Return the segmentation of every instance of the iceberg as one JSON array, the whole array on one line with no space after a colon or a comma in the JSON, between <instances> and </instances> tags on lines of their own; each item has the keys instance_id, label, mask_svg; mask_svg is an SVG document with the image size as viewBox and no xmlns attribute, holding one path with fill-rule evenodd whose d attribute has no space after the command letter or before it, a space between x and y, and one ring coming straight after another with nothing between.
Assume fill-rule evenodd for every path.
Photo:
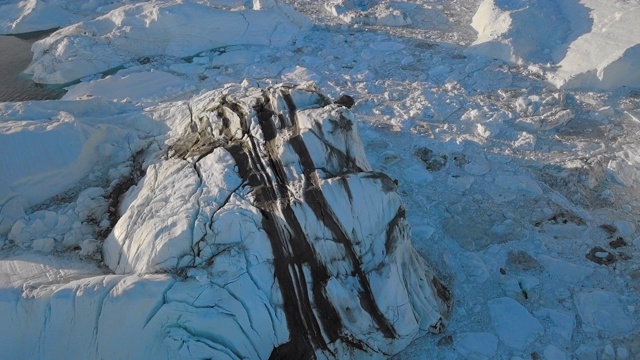
<instances>
[{"instance_id":1,"label":"iceberg","mask_svg":"<svg viewBox=\"0 0 640 360\"><path fill-rule=\"evenodd\" d=\"M451 294L413 247L401 197L393 180L370 167L349 109L319 93L312 83L298 86L280 85L264 89L237 86L205 93L181 104L169 104L158 110L168 127L162 146L146 147L137 164L146 166L136 184L114 195L95 187L83 190L73 206L56 212L42 211L12 225L19 226L20 241L8 237L27 252L0 258L0 312L21 328L5 327L0 332L3 350L8 357L173 358L259 359L274 358L386 358L404 349L422 330L440 334L445 328L451 305ZM96 228L93 244L102 247L92 256L103 259L105 267L89 257L75 260L73 254L51 251L71 241L43 224L79 213L74 220ZM85 254L91 254L90 245L79 244Z\"/></svg>"},{"instance_id":2,"label":"iceberg","mask_svg":"<svg viewBox=\"0 0 640 360\"><path fill-rule=\"evenodd\" d=\"M258 10L244 9L233 11L197 3L185 3L169 1L159 2L154 1L122 6L94 19L70 25L35 43L31 49L34 53L33 60L25 72L32 75L34 82L48 84L65 84L94 74L103 72L140 58L159 55L179 57L188 57L203 51L225 46L244 45L284 46L294 41L299 33L310 27L310 22L286 4L278 4Z\"/></svg>"},{"instance_id":3,"label":"iceberg","mask_svg":"<svg viewBox=\"0 0 640 360\"><path fill-rule=\"evenodd\" d=\"M469 47L468 52L525 65L535 64L549 67L546 79L556 87L563 89L592 89L611 90L622 86L639 87L640 83L638 67L640 63L640 29L635 22L640 13L637 7L628 8L628 2L623 1L587 0L564 0L560 1L544 0L483 0L473 18L472 26L478 33L476 41Z\"/></svg>"}]
</instances>

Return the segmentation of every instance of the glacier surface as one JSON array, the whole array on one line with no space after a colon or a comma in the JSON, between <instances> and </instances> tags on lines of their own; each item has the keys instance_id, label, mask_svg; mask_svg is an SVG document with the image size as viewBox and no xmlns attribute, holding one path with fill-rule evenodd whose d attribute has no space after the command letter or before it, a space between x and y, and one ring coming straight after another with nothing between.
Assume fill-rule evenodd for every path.
<instances>
[{"instance_id":1,"label":"glacier surface","mask_svg":"<svg viewBox=\"0 0 640 360\"><path fill-rule=\"evenodd\" d=\"M15 325L3 328L1 347L17 358L47 358L56 353L126 358L143 353L162 358L237 357L238 353L285 355L294 347L321 357L370 357L402 359L527 358L628 359L639 358L640 244L640 146L640 89L637 85L637 0L616 1L440 0L391 1L369 0L201 0L111 1L30 0L0 2L0 32L11 33L61 27L33 48L41 51L32 66L44 80L71 81L62 101L0 103L0 161L0 252L3 314ZM388 305L416 293L438 297L438 285L406 291L395 279L423 273L420 257L389 268L382 239L401 206L410 228L399 223L416 250L451 291L451 310L444 333L419 336L438 329L433 304L403 305L393 312ZM285 300L279 278L318 279L322 265L337 278L307 289L309 308L297 318L314 328L311 344L290 336ZM294 226L284 218L307 224L314 239L305 254L320 255L317 267L275 275L274 259L299 247L272 246L270 235L284 233L279 244L291 244ZM327 97L294 97L299 134L315 165L299 163L295 134L286 128L273 132L256 125L254 103L290 119L285 93L315 93L310 81ZM365 236L361 221L374 228L364 242L353 242L363 276L358 274L343 245L324 236L349 228L349 238ZM270 175L251 181L276 183L276 202L260 201L266 194L244 180L256 164ZM350 305L330 317L345 328L338 333L322 319L330 311L315 302L321 298ZM349 122L338 121L339 131L327 135L339 113L352 121L351 129L361 140L343 146L342 135ZM364 275L381 313L355 299L366 294ZM358 162L345 173L335 171L345 150ZM393 254L396 260L414 254L404 239ZM272 161L238 161L254 149ZM172 48L186 51L166 53L155 40L167 35ZM261 147L236 139L243 133L272 145ZM266 30L251 39L240 36L245 28ZM396 337L385 337L384 318L390 322ZM356 189L381 194L375 198L354 195ZM301 201L322 194L326 205ZM252 329L275 324L265 337ZM292 216L266 217L266 208ZM249 300L265 309L245 312ZM317 215L317 208L330 209L336 220L332 225L329 212ZM391 181L366 175L386 173ZM131 318L131 333L121 328ZM218 30L208 19L220 19ZM254 284L275 284L267 290ZM84 343L74 349L72 338ZM299 261L286 265L298 270Z\"/></svg>"}]
</instances>

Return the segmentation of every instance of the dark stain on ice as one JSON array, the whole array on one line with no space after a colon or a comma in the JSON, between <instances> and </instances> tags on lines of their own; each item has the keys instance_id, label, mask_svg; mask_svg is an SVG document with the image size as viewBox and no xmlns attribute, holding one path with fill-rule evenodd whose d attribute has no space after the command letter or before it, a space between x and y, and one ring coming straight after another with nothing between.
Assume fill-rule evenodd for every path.
<instances>
[{"instance_id":1,"label":"dark stain on ice","mask_svg":"<svg viewBox=\"0 0 640 360\"><path fill-rule=\"evenodd\" d=\"M448 304L450 303L452 299L450 291L446 286L435 277L433 277L432 280L432 284L436 290L437 294L438 297L446 303Z\"/></svg>"},{"instance_id":2,"label":"dark stain on ice","mask_svg":"<svg viewBox=\"0 0 640 360\"><path fill-rule=\"evenodd\" d=\"M627 246L628 244L624 239L623 237L618 237L614 240L609 242L609 245L614 249L618 249L618 248Z\"/></svg>"},{"instance_id":3,"label":"dark stain on ice","mask_svg":"<svg viewBox=\"0 0 640 360\"><path fill-rule=\"evenodd\" d=\"M333 239L343 245L345 249L352 266L352 270L358 280L361 290L359 293L360 303L362 307L372 318L385 337L392 338L396 336L392 326L383 315L376 303L368 280L361 267L360 261L353 247L353 242L342 227L326 201L319 187L311 186L305 190L305 199L315 214L331 232L334 237Z\"/></svg>"},{"instance_id":4,"label":"dark stain on ice","mask_svg":"<svg viewBox=\"0 0 640 360\"><path fill-rule=\"evenodd\" d=\"M434 172L442 170L447 164L448 160L448 156L444 154L435 154L432 150L425 147L415 149L414 155L420 159L423 163L427 170Z\"/></svg>"},{"instance_id":5,"label":"dark stain on ice","mask_svg":"<svg viewBox=\"0 0 640 360\"><path fill-rule=\"evenodd\" d=\"M577 215L567 211L561 211L551 216L547 221L554 224L564 224L573 223L577 225L582 226L586 225L586 222L582 218Z\"/></svg>"},{"instance_id":6,"label":"dark stain on ice","mask_svg":"<svg viewBox=\"0 0 640 360\"><path fill-rule=\"evenodd\" d=\"M451 335L448 335L444 336L440 339L439 340L436 345L440 348L450 347L453 343L453 338Z\"/></svg>"},{"instance_id":7,"label":"dark stain on ice","mask_svg":"<svg viewBox=\"0 0 640 360\"><path fill-rule=\"evenodd\" d=\"M586 258L595 263L606 266L614 263L618 260L612 253L599 246L597 246L588 251L590 252L586 254Z\"/></svg>"},{"instance_id":8,"label":"dark stain on ice","mask_svg":"<svg viewBox=\"0 0 640 360\"><path fill-rule=\"evenodd\" d=\"M353 243L346 232L340 224L323 194L321 190L311 155L300 135L295 111L296 109L290 94L283 92L282 95L289 109L290 119L292 122L294 135L289 139L292 145L301 162L303 173L306 178L310 180L304 190L304 197L305 201L310 207L318 219L320 219L333 235L334 240L343 245L360 285L363 289L359 292L361 307L370 314L378 327L385 337L391 338L396 337L393 329L376 304L368 281L363 271L359 260L353 247Z\"/></svg>"},{"instance_id":9,"label":"dark stain on ice","mask_svg":"<svg viewBox=\"0 0 640 360\"><path fill-rule=\"evenodd\" d=\"M143 167L144 148L131 155L130 159L131 165L131 170L128 175L119 180L110 190L108 195L104 197L109 200L108 209L108 214L109 226L101 230L98 235L99 240L105 240L115 226L120 217L118 210L124 194L133 186L137 184L139 180L145 176L146 171Z\"/></svg>"},{"instance_id":10,"label":"dark stain on ice","mask_svg":"<svg viewBox=\"0 0 640 360\"><path fill-rule=\"evenodd\" d=\"M334 128L333 131L351 132L353 128L353 122L342 114L341 113L337 120L330 120Z\"/></svg>"},{"instance_id":11,"label":"dark stain on ice","mask_svg":"<svg viewBox=\"0 0 640 360\"><path fill-rule=\"evenodd\" d=\"M624 252L618 252L617 257L621 260L629 260L633 258L631 255Z\"/></svg>"},{"instance_id":12,"label":"dark stain on ice","mask_svg":"<svg viewBox=\"0 0 640 360\"><path fill-rule=\"evenodd\" d=\"M343 106L347 108L350 108L354 106L355 102L354 98L348 95L344 94L342 94L339 98L334 101L334 103Z\"/></svg>"},{"instance_id":13,"label":"dark stain on ice","mask_svg":"<svg viewBox=\"0 0 640 360\"><path fill-rule=\"evenodd\" d=\"M262 131L266 141L270 141L274 139L277 135L278 130L272 120L274 113L272 110L267 107L268 103L268 97L264 102L259 102L254 108Z\"/></svg>"},{"instance_id":14,"label":"dark stain on ice","mask_svg":"<svg viewBox=\"0 0 640 360\"><path fill-rule=\"evenodd\" d=\"M295 214L286 191L287 179L285 170L277 156L277 150L273 141L279 133L274 121L280 109L274 108L274 104L265 99L262 103L254 107L266 142L263 149L252 137L244 137L242 141L229 144L227 149L235 159L240 174L252 188L256 205L260 210L263 217L263 226L270 239L275 259L274 264L275 272L283 297L283 304L290 335L290 341L275 348L271 354L270 359L313 358L317 348L329 352L328 344L340 339L349 343L356 348L363 348L363 345L347 338L342 339L342 321L335 308L324 292L326 284L330 277L325 265L318 259L312 246ZM291 128L292 135L289 141L300 157L300 162L306 174L313 168L313 162L298 132L295 104L288 93L284 92L283 98L287 106L288 124Z\"/></svg>"},{"instance_id":15,"label":"dark stain on ice","mask_svg":"<svg viewBox=\"0 0 640 360\"><path fill-rule=\"evenodd\" d=\"M458 152L453 154L452 153L452 157L454 162L456 166L461 167L469 163L468 157L463 153Z\"/></svg>"},{"instance_id":16,"label":"dark stain on ice","mask_svg":"<svg viewBox=\"0 0 640 360\"><path fill-rule=\"evenodd\" d=\"M362 270L351 241L348 236L335 217L320 188L312 158L300 134L297 119L295 104L289 93L283 91L281 94L288 108L288 112L292 134L288 141L298 156L303 172L307 180L303 194L305 202L310 206L317 218L321 220L332 234L334 239L344 247L353 269L362 289L359 294L361 306L370 314L382 332L387 337L394 337L395 335L390 325L377 307L367 279ZM324 330L330 336L329 341L334 341L340 337L342 325L340 319L335 310L324 294L324 287L329 279L327 271L318 261L315 257L315 251L310 245L294 214L291 212L283 217L294 224L294 236L288 240L290 246L301 248L300 254L296 254L295 261L306 263L311 266L314 298L319 311L319 317L323 320ZM300 353L291 353L283 358L294 358L300 356ZM289 273L287 269L278 279L287 277ZM326 347L326 343L314 344L321 348ZM301 340L291 339L300 343ZM277 246L283 246L280 244L273 244ZM350 341L343 338L342 341ZM297 330L302 328L292 328Z\"/></svg>"},{"instance_id":17,"label":"dark stain on ice","mask_svg":"<svg viewBox=\"0 0 640 360\"><path fill-rule=\"evenodd\" d=\"M397 237L395 236L395 232L400 222L404 220L406 215L405 209L402 207L400 207L397 213L394 217L389 223L386 233L385 250L387 254L393 253L397 244Z\"/></svg>"},{"instance_id":18,"label":"dark stain on ice","mask_svg":"<svg viewBox=\"0 0 640 360\"><path fill-rule=\"evenodd\" d=\"M617 230L613 225L607 224L602 224L598 227L601 229L609 236L613 236L616 234Z\"/></svg>"},{"instance_id":19,"label":"dark stain on ice","mask_svg":"<svg viewBox=\"0 0 640 360\"><path fill-rule=\"evenodd\" d=\"M384 192L387 193L394 191L397 191L397 187L398 185L397 180L392 179L384 173L376 172L369 172L364 175L364 178L371 179L376 179L380 181L381 187Z\"/></svg>"},{"instance_id":20,"label":"dark stain on ice","mask_svg":"<svg viewBox=\"0 0 640 360\"><path fill-rule=\"evenodd\" d=\"M519 281L518 280L518 285L521 292L525 300L528 300L529 298L528 293L524 288L521 282Z\"/></svg>"}]
</instances>

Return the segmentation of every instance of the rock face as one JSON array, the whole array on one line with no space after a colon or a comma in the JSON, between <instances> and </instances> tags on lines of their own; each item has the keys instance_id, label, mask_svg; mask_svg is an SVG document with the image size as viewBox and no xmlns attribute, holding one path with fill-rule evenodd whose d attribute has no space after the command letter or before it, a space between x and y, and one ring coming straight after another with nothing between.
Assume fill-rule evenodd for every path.
<instances>
[{"instance_id":1,"label":"rock face","mask_svg":"<svg viewBox=\"0 0 640 360\"><path fill-rule=\"evenodd\" d=\"M371 169L349 110L318 93L313 86L279 86L268 89L246 89L237 94L206 93L190 101L186 117L167 120L173 127L167 139L167 149L147 170L145 176L121 198L120 217L103 246L104 262L116 275L97 275L93 269L83 280L76 270L50 269L53 274L73 274L73 283L66 285L30 280L30 294L9 290L16 301L0 304L0 313L14 313L12 321L26 324L23 332L35 335L9 346L16 332L0 330L10 355L20 357L36 354L62 356L74 351L54 340L57 328L80 333L95 331L93 337L77 335L82 343L73 348L97 358L204 358L227 359L386 358L407 346L421 330L443 332L451 303L451 295L413 248L401 198L392 179ZM25 259L0 260L0 268L14 268ZM128 325L117 325L124 314ZM17 282L0 286L8 290Z\"/></svg>"}]
</instances>

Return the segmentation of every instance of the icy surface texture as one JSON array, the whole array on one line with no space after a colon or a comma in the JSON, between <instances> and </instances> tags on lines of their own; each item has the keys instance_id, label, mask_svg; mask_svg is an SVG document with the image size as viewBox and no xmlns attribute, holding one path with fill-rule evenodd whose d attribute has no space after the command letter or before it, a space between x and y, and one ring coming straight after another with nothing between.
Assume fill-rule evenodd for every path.
<instances>
[{"instance_id":1,"label":"icy surface texture","mask_svg":"<svg viewBox=\"0 0 640 360\"><path fill-rule=\"evenodd\" d=\"M122 214L103 244L104 263L116 274L110 275L92 265L49 259L40 255L9 256L0 261L0 270L12 275L2 277L0 312L22 327L22 331L1 330L2 346L11 358L51 356L105 358L197 358L233 359L244 358L385 358L404 349L421 331L443 332L451 303L450 292L434 275L412 245L405 210L393 179L370 169L350 111L317 92L314 85L276 86L266 90L250 88L224 95L219 91L205 93L182 105L186 111L174 111L166 147L139 182L119 198L118 213ZM80 219L93 212L104 213L105 202L100 187L83 191L85 212L72 208ZM32 246L41 253L58 244L41 240ZM28 233L17 231L11 242L28 242ZM55 213L42 212L40 222L46 224ZM73 339L73 347L59 339Z\"/></svg>"},{"instance_id":2,"label":"icy surface texture","mask_svg":"<svg viewBox=\"0 0 640 360\"><path fill-rule=\"evenodd\" d=\"M26 210L55 196L68 197L64 193L80 183L90 187L119 178L126 169L121 168L134 151L140 150L151 137L163 132L164 125L151 120L129 105L110 103L98 98L79 101L61 101L0 104L0 151L4 156L0 157L0 236L9 234L16 221L24 217ZM21 219L20 229L13 229L14 236L22 238L26 236L24 232L34 232L22 226L28 223L37 227L50 229L57 234L37 232L48 237L68 234L65 224L72 225L79 219L83 221L92 218L99 223L102 212L94 217L88 209L103 206L92 202L104 194L88 194L78 199L77 209L68 208L63 218L37 212L29 219ZM85 189L81 185L74 195ZM113 167L107 171L108 165Z\"/></svg>"},{"instance_id":3,"label":"icy surface texture","mask_svg":"<svg viewBox=\"0 0 640 360\"><path fill-rule=\"evenodd\" d=\"M34 82L52 84L63 84L117 67L129 61L147 56L161 55L180 57L192 56L202 51L224 46L237 45L265 45L278 47L290 43L300 30L308 26L308 21L285 4L264 8L260 10L246 9L231 11L202 4L187 2L159 1L123 6L93 20L80 22L62 29L33 45L34 58L26 73L33 74Z\"/></svg>"},{"instance_id":4,"label":"icy surface texture","mask_svg":"<svg viewBox=\"0 0 640 360\"><path fill-rule=\"evenodd\" d=\"M640 73L638 69L640 62L640 29L636 21L640 13L637 7L630 9L629 4L636 1L580 0L484 0L473 18L472 26L478 31L478 37L469 49L470 52L521 64L557 65L556 69L548 74L548 81L561 88L583 88L612 89L622 86L640 86Z\"/></svg>"},{"instance_id":5,"label":"icy surface texture","mask_svg":"<svg viewBox=\"0 0 640 360\"><path fill-rule=\"evenodd\" d=\"M84 20L91 19L106 14L119 7L148 2L144 0L97 0L77 1L55 0L30 0L14 1L10 0L0 2L0 34L18 34L58 28L70 25ZM168 3L191 3L214 7L220 9L239 10L253 7L254 11L271 7L275 4L274 0L267 1L261 0L184 0L178 1L174 0L162 1Z\"/></svg>"},{"instance_id":6,"label":"icy surface texture","mask_svg":"<svg viewBox=\"0 0 640 360\"><path fill-rule=\"evenodd\" d=\"M45 30L71 24L80 19L80 17L50 3L37 0L27 0L23 1L18 1L4 2L0 3L0 34L13 34Z\"/></svg>"}]
</instances>

